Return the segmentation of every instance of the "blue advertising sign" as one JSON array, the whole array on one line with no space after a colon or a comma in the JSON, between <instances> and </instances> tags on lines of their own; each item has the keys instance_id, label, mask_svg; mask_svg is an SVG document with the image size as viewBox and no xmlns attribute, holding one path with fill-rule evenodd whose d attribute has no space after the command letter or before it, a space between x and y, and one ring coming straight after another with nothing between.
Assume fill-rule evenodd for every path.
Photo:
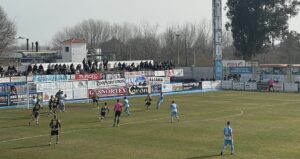
<instances>
[{"instance_id":1,"label":"blue advertising sign","mask_svg":"<svg viewBox=\"0 0 300 159\"><path fill-rule=\"evenodd\" d=\"M70 75L35 75L37 76L33 76L33 81L36 82L51 81L63 81L70 80Z\"/></svg>"},{"instance_id":2,"label":"blue advertising sign","mask_svg":"<svg viewBox=\"0 0 300 159\"><path fill-rule=\"evenodd\" d=\"M230 73L233 74L252 74L252 67L230 67Z\"/></svg>"},{"instance_id":3,"label":"blue advertising sign","mask_svg":"<svg viewBox=\"0 0 300 159\"><path fill-rule=\"evenodd\" d=\"M218 80L222 80L222 75L223 77L222 72L222 60L215 60L215 79Z\"/></svg>"}]
</instances>

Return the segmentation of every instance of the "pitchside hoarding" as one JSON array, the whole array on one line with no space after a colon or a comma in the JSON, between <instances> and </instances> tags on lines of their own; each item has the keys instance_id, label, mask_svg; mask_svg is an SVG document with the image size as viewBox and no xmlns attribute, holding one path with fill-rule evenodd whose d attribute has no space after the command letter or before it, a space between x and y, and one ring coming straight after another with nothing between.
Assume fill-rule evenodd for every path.
<instances>
[{"instance_id":1,"label":"pitchside hoarding","mask_svg":"<svg viewBox=\"0 0 300 159\"><path fill-rule=\"evenodd\" d=\"M10 82L10 78L8 77L4 77L6 78L0 78L0 83L9 83Z\"/></svg>"},{"instance_id":2,"label":"pitchside hoarding","mask_svg":"<svg viewBox=\"0 0 300 159\"><path fill-rule=\"evenodd\" d=\"M284 83L284 92L298 92L298 84L292 83Z\"/></svg>"},{"instance_id":3,"label":"pitchside hoarding","mask_svg":"<svg viewBox=\"0 0 300 159\"><path fill-rule=\"evenodd\" d=\"M183 83L183 90L197 90L201 89L201 87L199 83L195 82L191 83Z\"/></svg>"},{"instance_id":4,"label":"pitchside hoarding","mask_svg":"<svg viewBox=\"0 0 300 159\"><path fill-rule=\"evenodd\" d=\"M70 75L35 75L32 80L35 82L39 82L54 81L65 81L70 80Z\"/></svg>"},{"instance_id":5,"label":"pitchside hoarding","mask_svg":"<svg viewBox=\"0 0 300 159\"><path fill-rule=\"evenodd\" d=\"M233 88L233 81L222 81L222 85L221 83L222 87L222 89L228 90L232 90Z\"/></svg>"},{"instance_id":6,"label":"pitchside hoarding","mask_svg":"<svg viewBox=\"0 0 300 159\"><path fill-rule=\"evenodd\" d=\"M113 87L126 86L126 83L125 79L115 79L113 80L108 80L92 81L88 81L88 87L91 88L107 87Z\"/></svg>"},{"instance_id":7,"label":"pitchside hoarding","mask_svg":"<svg viewBox=\"0 0 300 159\"><path fill-rule=\"evenodd\" d=\"M230 67L230 73L233 74L251 74L252 72L252 67Z\"/></svg>"},{"instance_id":8,"label":"pitchside hoarding","mask_svg":"<svg viewBox=\"0 0 300 159\"><path fill-rule=\"evenodd\" d=\"M170 77L146 77L145 80L147 82L150 84L157 84L170 83Z\"/></svg>"},{"instance_id":9,"label":"pitchside hoarding","mask_svg":"<svg viewBox=\"0 0 300 159\"><path fill-rule=\"evenodd\" d=\"M233 82L233 90L245 90L245 83L243 82Z\"/></svg>"},{"instance_id":10,"label":"pitchside hoarding","mask_svg":"<svg viewBox=\"0 0 300 159\"><path fill-rule=\"evenodd\" d=\"M151 93L151 91L150 86L132 86L128 88L128 95L136 95L143 94L147 94Z\"/></svg>"},{"instance_id":11,"label":"pitchside hoarding","mask_svg":"<svg viewBox=\"0 0 300 159\"><path fill-rule=\"evenodd\" d=\"M91 73L87 74L76 74L75 76L75 80L101 80L102 78L102 74L100 73Z\"/></svg>"},{"instance_id":12,"label":"pitchside hoarding","mask_svg":"<svg viewBox=\"0 0 300 159\"><path fill-rule=\"evenodd\" d=\"M160 84L153 84L155 85L151 85L151 92L154 93L160 93L162 90L162 85Z\"/></svg>"},{"instance_id":13,"label":"pitchside hoarding","mask_svg":"<svg viewBox=\"0 0 300 159\"><path fill-rule=\"evenodd\" d=\"M127 88L125 87L115 87L111 88L104 88L94 89L90 89L88 90L89 98L93 98L92 97L95 92L97 96L102 97L120 96L125 96L127 93Z\"/></svg>"},{"instance_id":14,"label":"pitchside hoarding","mask_svg":"<svg viewBox=\"0 0 300 159\"><path fill-rule=\"evenodd\" d=\"M258 90L257 89L257 83L255 82L245 82L245 90L250 91Z\"/></svg>"},{"instance_id":15,"label":"pitchside hoarding","mask_svg":"<svg viewBox=\"0 0 300 159\"><path fill-rule=\"evenodd\" d=\"M183 69L173 69L169 70L165 70L165 76L168 77L183 77L184 73L183 75Z\"/></svg>"}]
</instances>

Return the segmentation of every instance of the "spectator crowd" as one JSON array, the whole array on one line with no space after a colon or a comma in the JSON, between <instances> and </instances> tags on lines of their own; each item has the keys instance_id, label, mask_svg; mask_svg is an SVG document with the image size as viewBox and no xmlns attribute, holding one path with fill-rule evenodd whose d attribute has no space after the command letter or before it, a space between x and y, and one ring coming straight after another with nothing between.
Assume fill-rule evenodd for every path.
<instances>
[{"instance_id":1,"label":"spectator crowd","mask_svg":"<svg viewBox=\"0 0 300 159\"><path fill-rule=\"evenodd\" d=\"M82 63L78 64L63 64L65 63L57 64L59 63L53 64L49 63L46 69L42 64L30 64L28 65L26 70L22 72L23 71L17 71L16 67L14 66L8 66L7 70L4 69L4 67L0 66L0 77L20 76L23 75L44 75L67 74L74 74L81 73L79 74L88 73L104 72L111 71L135 71L158 70L166 70L175 68L174 64L170 61L161 62L156 60L153 64L152 61L142 61L138 64L137 64L133 62L131 64L127 62L115 62L113 66L110 69L108 66L108 60L103 58L102 62L100 62L96 59L97 60L89 60L83 59Z\"/></svg>"}]
</instances>

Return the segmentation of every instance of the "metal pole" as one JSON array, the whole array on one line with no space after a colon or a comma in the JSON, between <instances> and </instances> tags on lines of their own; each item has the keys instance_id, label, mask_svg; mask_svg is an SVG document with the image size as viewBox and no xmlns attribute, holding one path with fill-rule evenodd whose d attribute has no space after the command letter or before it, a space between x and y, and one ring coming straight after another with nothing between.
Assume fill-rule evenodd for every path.
<instances>
[{"instance_id":1,"label":"metal pole","mask_svg":"<svg viewBox=\"0 0 300 159\"><path fill-rule=\"evenodd\" d=\"M187 51L187 42L185 37L185 61L186 59L185 64L186 68L188 65Z\"/></svg>"},{"instance_id":2,"label":"metal pole","mask_svg":"<svg viewBox=\"0 0 300 159\"><path fill-rule=\"evenodd\" d=\"M179 46L179 36L181 35L177 34L176 35L177 49L177 56L178 60L177 58L178 62L178 67L180 63L179 51L180 47Z\"/></svg>"}]
</instances>

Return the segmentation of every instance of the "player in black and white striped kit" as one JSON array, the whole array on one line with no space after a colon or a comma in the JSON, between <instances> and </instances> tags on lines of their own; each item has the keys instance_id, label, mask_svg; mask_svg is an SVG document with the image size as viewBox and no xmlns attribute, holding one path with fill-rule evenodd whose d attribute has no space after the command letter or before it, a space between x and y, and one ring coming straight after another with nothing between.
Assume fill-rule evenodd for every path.
<instances>
[{"instance_id":1,"label":"player in black and white striped kit","mask_svg":"<svg viewBox=\"0 0 300 159\"><path fill-rule=\"evenodd\" d=\"M61 126L60 119L59 121L56 115L54 115L52 120L51 121L49 125L51 129L51 133L50 138L49 145L51 145L52 137L55 136L56 136L56 144L60 143L59 142L59 130L61 130Z\"/></svg>"}]
</instances>

